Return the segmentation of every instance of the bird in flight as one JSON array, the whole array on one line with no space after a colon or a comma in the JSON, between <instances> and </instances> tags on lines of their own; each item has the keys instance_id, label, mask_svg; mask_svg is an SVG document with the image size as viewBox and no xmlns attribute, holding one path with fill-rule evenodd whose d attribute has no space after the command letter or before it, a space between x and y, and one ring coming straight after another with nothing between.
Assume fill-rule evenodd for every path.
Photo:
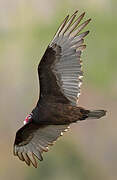
<instances>
[{"instance_id":1,"label":"bird in flight","mask_svg":"<svg viewBox=\"0 0 117 180\"><path fill-rule=\"evenodd\" d=\"M36 106L29 115L25 118L24 122L24 126L17 131L16 135L13 149L14 155L19 157L19 159L23 161L28 165L32 164L36 169L37 165L37 158L41 161L43 160L42 153L48 151L48 146L53 144L63 133L68 130L70 124L90 118L96 119L100 118L106 114L106 110L97 110L91 111L81 107L78 107L78 101L80 93L80 88L82 81L83 73L81 67L81 57L82 51L87 47L84 44L84 39L90 31L80 32L91 20L90 18L81 24L80 23L86 13L82 13L79 17L76 18L78 11L76 11L69 19L69 15L64 19L62 23L58 29L51 42L48 46L38 66L38 73L40 85L40 92L39 99Z\"/></svg>"}]
</instances>

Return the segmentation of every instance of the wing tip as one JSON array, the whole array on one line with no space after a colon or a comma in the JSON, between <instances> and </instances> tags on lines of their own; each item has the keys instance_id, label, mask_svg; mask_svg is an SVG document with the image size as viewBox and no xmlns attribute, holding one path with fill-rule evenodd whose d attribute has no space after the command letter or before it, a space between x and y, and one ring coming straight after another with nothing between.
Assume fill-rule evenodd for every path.
<instances>
[{"instance_id":1,"label":"wing tip","mask_svg":"<svg viewBox=\"0 0 117 180\"><path fill-rule=\"evenodd\" d=\"M87 35L91 32L88 30L84 33L87 33L84 35Z\"/></svg>"},{"instance_id":2,"label":"wing tip","mask_svg":"<svg viewBox=\"0 0 117 180\"><path fill-rule=\"evenodd\" d=\"M76 15L78 12L78 8L74 13L73 15Z\"/></svg>"},{"instance_id":3,"label":"wing tip","mask_svg":"<svg viewBox=\"0 0 117 180\"><path fill-rule=\"evenodd\" d=\"M92 19L90 17L87 21L88 24Z\"/></svg>"},{"instance_id":4,"label":"wing tip","mask_svg":"<svg viewBox=\"0 0 117 180\"><path fill-rule=\"evenodd\" d=\"M83 12L81 15L82 18L85 16L86 12Z\"/></svg>"},{"instance_id":5,"label":"wing tip","mask_svg":"<svg viewBox=\"0 0 117 180\"><path fill-rule=\"evenodd\" d=\"M27 154L30 160L30 161L35 168L39 167L37 166L37 162L35 158L33 153L28 151Z\"/></svg>"}]
</instances>

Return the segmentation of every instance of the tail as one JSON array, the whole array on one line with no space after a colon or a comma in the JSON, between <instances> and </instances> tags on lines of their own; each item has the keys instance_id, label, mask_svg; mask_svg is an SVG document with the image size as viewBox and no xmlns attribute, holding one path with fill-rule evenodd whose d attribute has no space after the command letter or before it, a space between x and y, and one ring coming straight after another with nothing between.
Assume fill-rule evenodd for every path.
<instances>
[{"instance_id":1,"label":"tail","mask_svg":"<svg viewBox=\"0 0 117 180\"><path fill-rule=\"evenodd\" d=\"M90 111L92 110L87 110L81 107L71 106L67 105L67 106L65 105L63 109L64 109L64 116L62 118L62 123L73 123L79 121L85 120L88 119L98 119L106 115L106 111L104 110L98 110Z\"/></svg>"},{"instance_id":2,"label":"tail","mask_svg":"<svg viewBox=\"0 0 117 180\"><path fill-rule=\"evenodd\" d=\"M97 119L98 119L106 115L106 111L104 110L95 110L93 111L89 111L88 116L88 118Z\"/></svg>"},{"instance_id":3,"label":"tail","mask_svg":"<svg viewBox=\"0 0 117 180\"><path fill-rule=\"evenodd\" d=\"M80 120L84 120L88 118L91 119L98 119L106 115L106 111L104 110L93 110L95 111L86 110L82 108L80 108L80 112L82 113L82 116Z\"/></svg>"}]
</instances>

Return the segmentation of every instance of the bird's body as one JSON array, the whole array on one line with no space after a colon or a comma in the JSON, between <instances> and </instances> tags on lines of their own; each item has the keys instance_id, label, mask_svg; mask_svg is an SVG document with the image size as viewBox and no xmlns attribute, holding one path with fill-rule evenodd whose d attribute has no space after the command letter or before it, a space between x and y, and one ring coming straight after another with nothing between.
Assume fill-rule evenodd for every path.
<instances>
[{"instance_id":1,"label":"bird's body","mask_svg":"<svg viewBox=\"0 0 117 180\"><path fill-rule=\"evenodd\" d=\"M79 107L72 106L68 104L56 103L46 103L44 107L37 108L37 106L33 111L32 119L35 119L35 123L36 122L39 124L50 124L57 125L68 124L85 119L87 116L88 118L88 113L89 111Z\"/></svg>"},{"instance_id":2,"label":"bird's body","mask_svg":"<svg viewBox=\"0 0 117 180\"><path fill-rule=\"evenodd\" d=\"M25 125L17 131L14 146L14 155L18 156L20 160L25 161L29 166L32 161L33 166L37 168L37 162L35 156L40 160L43 160L42 155L43 151L48 151L48 145L52 145L54 141L56 141L59 136L68 129L70 124L76 122L90 118L94 118L98 119L105 115L106 112L103 110L90 111L78 106L78 98L80 94L80 90L81 80L83 73L81 69L81 52L85 49L86 45L83 44L84 38L89 32L89 31L84 32L78 35L78 34L90 21L90 19L78 26L83 17L85 13L78 17L74 23L72 23L77 15L77 10L68 21L68 15L59 28L53 39L47 48L44 54L38 67L38 71L40 86L40 96L36 106L25 120Z\"/></svg>"}]
</instances>

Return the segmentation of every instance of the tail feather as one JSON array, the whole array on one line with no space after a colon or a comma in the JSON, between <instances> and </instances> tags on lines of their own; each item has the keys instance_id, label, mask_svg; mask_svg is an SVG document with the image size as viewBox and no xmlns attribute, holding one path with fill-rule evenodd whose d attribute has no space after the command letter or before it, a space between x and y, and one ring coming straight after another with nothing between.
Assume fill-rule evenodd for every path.
<instances>
[{"instance_id":1,"label":"tail feather","mask_svg":"<svg viewBox=\"0 0 117 180\"><path fill-rule=\"evenodd\" d=\"M95 110L93 111L89 111L88 116L88 118L96 119L94 118L98 119L106 115L106 111L104 110Z\"/></svg>"}]
</instances>

